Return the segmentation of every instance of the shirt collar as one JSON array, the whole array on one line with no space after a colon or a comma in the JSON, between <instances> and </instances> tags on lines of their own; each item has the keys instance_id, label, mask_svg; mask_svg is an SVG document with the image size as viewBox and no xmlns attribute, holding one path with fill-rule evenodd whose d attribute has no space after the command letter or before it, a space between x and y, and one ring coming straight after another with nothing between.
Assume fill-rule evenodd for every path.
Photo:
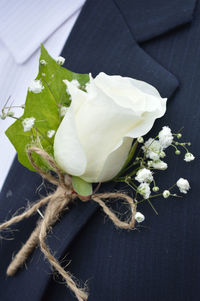
<instances>
[{"instance_id":1,"label":"shirt collar","mask_svg":"<svg viewBox=\"0 0 200 301\"><path fill-rule=\"evenodd\" d=\"M20 2L13 0L8 1L6 0L2 0L0 3L0 39L8 49L18 64L22 64L39 48L41 43L48 39L51 35L57 29L73 15L83 4L85 0L58 0L42 0L20 0Z\"/></svg>"}]
</instances>

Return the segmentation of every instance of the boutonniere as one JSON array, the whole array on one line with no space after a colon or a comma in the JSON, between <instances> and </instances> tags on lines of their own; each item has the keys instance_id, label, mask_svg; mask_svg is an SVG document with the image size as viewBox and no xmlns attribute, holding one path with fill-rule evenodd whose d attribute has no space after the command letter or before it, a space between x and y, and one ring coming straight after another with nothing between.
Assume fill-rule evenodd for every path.
<instances>
[{"instance_id":1,"label":"boutonniere","mask_svg":"<svg viewBox=\"0 0 200 301\"><path fill-rule=\"evenodd\" d=\"M30 170L38 172L41 176L57 187L54 192L35 203L21 214L14 217L0 225L1 230L28 217L38 211L41 217L30 237L13 259L8 268L7 274L11 276L24 264L27 258L38 244L51 265L61 274L67 285L74 293L78 300L87 300L88 295L86 291L78 286L73 277L63 269L46 244L46 238L48 231L57 221L60 215L70 202L78 198L84 202L91 200L98 203L116 226L123 229L135 229L137 223L143 222L145 218L139 207L142 202L148 202L157 214L152 202L155 197L179 197L178 192L185 194L190 188L189 182L184 178L177 179L177 183L169 187L159 188L156 183L156 170L166 170L168 166L164 160L167 148L173 147L176 155L180 155L182 147L185 153L184 159L187 163L195 159L188 149L190 143L181 142L182 135L180 130L174 134L168 126L164 126L156 137L145 140L143 136L150 131L156 119L165 115L167 99L161 97L156 88L145 82L117 75L110 76L102 72L94 78L91 74L78 74L63 68L64 58L59 57L54 61L42 45L39 65L39 72L37 78L30 83L25 104L20 107L25 111L20 118L15 117L12 107L7 104L2 111L1 119L9 117L17 119L7 130L6 134L17 151L19 161ZM125 193L110 191L103 193L98 192L100 183L111 181L126 183L134 192L134 198ZM109 207L104 200L115 199L126 201L130 209L126 220L121 220Z\"/></svg>"}]
</instances>

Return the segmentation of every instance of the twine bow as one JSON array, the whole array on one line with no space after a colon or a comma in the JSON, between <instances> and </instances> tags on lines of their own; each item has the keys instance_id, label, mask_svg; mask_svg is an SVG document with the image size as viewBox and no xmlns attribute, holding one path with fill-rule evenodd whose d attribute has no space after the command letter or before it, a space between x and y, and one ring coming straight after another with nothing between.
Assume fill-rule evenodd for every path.
<instances>
[{"instance_id":1,"label":"twine bow","mask_svg":"<svg viewBox=\"0 0 200 301\"><path fill-rule=\"evenodd\" d=\"M35 147L30 147L27 151L28 157L32 165L39 174L57 187L56 191L35 203L29 208L21 214L13 217L9 220L0 225L0 230L2 230L31 216L32 214L36 213L38 209L46 204L46 207L43 218L40 218L35 229L31 234L29 238L12 260L7 269L7 275L12 276L16 273L18 269L22 266L38 244L39 244L41 250L52 267L63 277L68 288L72 290L76 297L80 301L86 301L88 298L86 287L82 288L78 286L73 276L61 266L56 258L52 254L46 242L47 233L58 220L63 211L73 199L78 198L84 201L86 201L76 194L73 190L70 176L64 175L51 156L42 149ZM109 193L96 193L90 196L90 200L94 201L100 205L105 213L112 221L116 226L122 229L133 229L135 225L135 219L136 207L131 197L123 193ZM103 199L118 199L116 198L124 199L127 201L130 207L130 218L126 221L122 221L117 217L115 213L108 208ZM46 161L56 173L57 177L52 176L50 172L45 172L37 166L33 158L33 153L36 153Z\"/></svg>"}]
</instances>

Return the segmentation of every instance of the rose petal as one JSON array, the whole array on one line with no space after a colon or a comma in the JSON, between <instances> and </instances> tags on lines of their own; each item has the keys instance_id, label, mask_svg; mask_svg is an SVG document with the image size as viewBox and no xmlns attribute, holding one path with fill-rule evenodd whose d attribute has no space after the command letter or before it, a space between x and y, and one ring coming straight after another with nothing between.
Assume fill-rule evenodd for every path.
<instances>
[{"instance_id":1,"label":"rose petal","mask_svg":"<svg viewBox=\"0 0 200 301\"><path fill-rule=\"evenodd\" d=\"M74 114L76 114L77 113L81 106L82 105L83 105L86 100L86 92L85 92L80 89L74 84L71 82L67 80L63 80L67 87L67 89L73 100L71 104L72 108L73 106Z\"/></svg>"},{"instance_id":2,"label":"rose petal","mask_svg":"<svg viewBox=\"0 0 200 301\"><path fill-rule=\"evenodd\" d=\"M67 112L60 125L56 133L54 141L54 153L55 159L59 166L67 173L75 176L79 176L83 174L85 170L86 166L86 157L78 136L75 123L73 109L74 108L70 107Z\"/></svg>"},{"instance_id":3,"label":"rose petal","mask_svg":"<svg viewBox=\"0 0 200 301\"><path fill-rule=\"evenodd\" d=\"M104 164L103 168L101 172L98 176L96 180L96 182L98 182L107 181L112 179L119 173L123 166L127 158L131 147L132 141L134 139L127 137L125 137L122 142L121 145L112 152L111 152L104 163Z\"/></svg>"},{"instance_id":4,"label":"rose petal","mask_svg":"<svg viewBox=\"0 0 200 301\"><path fill-rule=\"evenodd\" d=\"M118 105L112 100L99 91L97 97L86 102L81 107L75 118L76 120L77 131L81 140L81 144L85 152L87 159L87 166L82 178L88 181L92 179L94 183L97 182L99 174L101 173L106 160L110 153L111 153L122 144L122 140L126 135L139 121L139 116L135 115L133 111ZM118 165L123 165L123 162L114 162ZM113 170L115 168L113 164Z\"/></svg>"}]
</instances>

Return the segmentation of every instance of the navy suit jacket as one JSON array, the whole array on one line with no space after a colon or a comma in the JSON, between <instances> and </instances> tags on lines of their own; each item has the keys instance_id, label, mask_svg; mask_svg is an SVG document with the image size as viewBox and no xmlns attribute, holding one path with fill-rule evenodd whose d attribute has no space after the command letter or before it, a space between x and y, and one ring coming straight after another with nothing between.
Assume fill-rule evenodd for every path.
<instances>
[{"instance_id":1,"label":"navy suit jacket","mask_svg":"<svg viewBox=\"0 0 200 301\"><path fill-rule=\"evenodd\" d=\"M192 190L182 199L158 199L153 202L160 215L156 216L148 204L142 204L139 209L146 217L145 222L134 231L117 230L95 203L89 201L85 203L78 201L66 212L48 236L48 243L52 251L65 267L69 259L71 263L66 268L83 283L88 280L90 291L89 300L94 301L178 301L200 301L200 212L199 189L199 161L188 164L169 151L169 171L159 175L159 186L165 188L176 182L179 177L187 178L191 182ZM184 136L186 141L192 141L192 151L197 157L200 146L199 132L200 127L200 5L192 0L87 0L67 42L62 54L66 59L66 67L76 72L97 74L101 71L111 74L118 74L144 80L155 86L163 97L169 97L167 114L156 123L150 135L157 133L163 125L168 125L176 130L185 125ZM5 233L8 238L13 237L13 240L2 240L0 246L0 301L46 301L69 301L76 299L61 281L60 277L52 276L50 267L38 247L27 263L26 267L20 270L14 278L6 277L6 269L13 255L27 239L34 228L40 215L36 215L12 227L13 232ZM18 209L26 206L27 201L33 202L48 192L48 186L38 189L42 182L40 176L27 170L18 163L17 158L13 164L0 196L0 221L7 219ZM112 183L104 184L101 190L106 191L122 188ZM121 211L120 207L116 202L115 206Z\"/></svg>"}]
</instances>

